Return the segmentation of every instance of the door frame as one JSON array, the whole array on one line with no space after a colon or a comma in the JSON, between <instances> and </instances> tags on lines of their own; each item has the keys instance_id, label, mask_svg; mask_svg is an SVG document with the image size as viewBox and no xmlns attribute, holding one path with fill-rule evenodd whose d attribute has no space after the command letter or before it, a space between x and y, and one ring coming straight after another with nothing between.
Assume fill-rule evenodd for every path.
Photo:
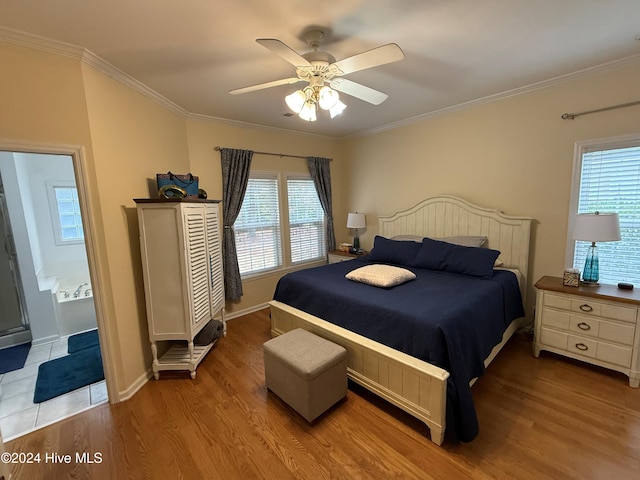
<instances>
[{"instance_id":1,"label":"door frame","mask_svg":"<svg viewBox=\"0 0 640 480\"><path fill-rule=\"evenodd\" d=\"M95 223L93 219L94 214L100 214L92 203L91 189L87 174L86 159L83 146L38 143L30 142L23 143L14 141L0 139L0 151L23 153L29 153L59 155L67 155L72 158L82 218L89 271L91 280L98 332L109 403L119 403L120 399L117 387L118 383L113 361L112 352L108 339L113 338L110 331L110 327L105 320L105 302L103 290L100 279L96 240L98 237Z\"/></svg>"}]
</instances>

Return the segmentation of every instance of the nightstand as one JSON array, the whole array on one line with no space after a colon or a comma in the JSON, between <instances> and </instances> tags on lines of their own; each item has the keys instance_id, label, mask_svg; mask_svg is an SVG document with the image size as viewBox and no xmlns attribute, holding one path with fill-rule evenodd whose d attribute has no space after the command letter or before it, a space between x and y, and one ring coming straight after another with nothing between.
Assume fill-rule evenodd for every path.
<instances>
[{"instance_id":1,"label":"nightstand","mask_svg":"<svg viewBox=\"0 0 640 480\"><path fill-rule=\"evenodd\" d=\"M636 388L640 387L640 326L638 328L640 304L640 293L635 290L622 290L612 285L602 285L594 287L581 286L577 287L564 286L560 277L543 276L535 285L538 290L537 295L533 352L535 357L539 356L541 350L545 350L620 372L628 376L630 386Z\"/></svg>"},{"instance_id":2,"label":"nightstand","mask_svg":"<svg viewBox=\"0 0 640 480\"><path fill-rule=\"evenodd\" d=\"M333 250L328 253L328 262L329 264L341 262L364 256L369 253L365 251L359 255L339 250Z\"/></svg>"}]
</instances>

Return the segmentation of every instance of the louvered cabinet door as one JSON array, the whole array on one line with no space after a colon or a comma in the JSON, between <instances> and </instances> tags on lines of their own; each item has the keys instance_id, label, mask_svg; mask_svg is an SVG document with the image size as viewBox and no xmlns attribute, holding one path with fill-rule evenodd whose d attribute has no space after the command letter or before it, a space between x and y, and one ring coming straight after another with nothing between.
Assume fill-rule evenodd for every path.
<instances>
[{"instance_id":1,"label":"louvered cabinet door","mask_svg":"<svg viewBox=\"0 0 640 480\"><path fill-rule=\"evenodd\" d=\"M185 207L183 213L186 242L185 240L188 275L190 286L189 290L192 313L192 321L195 329L209 321L212 317L212 313L210 301L209 260L209 255L207 241L207 231L206 210L203 206Z\"/></svg>"},{"instance_id":2,"label":"louvered cabinet door","mask_svg":"<svg viewBox=\"0 0 640 480\"><path fill-rule=\"evenodd\" d=\"M224 308L224 284L222 254L222 242L220 230L220 222L219 209L217 205L208 205L206 218L207 238L209 266L210 299L212 316L214 316Z\"/></svg>"}]
</instances>

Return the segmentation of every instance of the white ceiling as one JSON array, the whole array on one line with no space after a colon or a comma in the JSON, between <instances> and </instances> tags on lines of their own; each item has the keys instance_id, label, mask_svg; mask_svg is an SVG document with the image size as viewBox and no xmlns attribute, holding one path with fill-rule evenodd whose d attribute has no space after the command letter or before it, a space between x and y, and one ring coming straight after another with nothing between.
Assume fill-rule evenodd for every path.
<instances>
[{"instance_id":1,"label":"white ceiling","mask_svg":"<svg viewBox=\"0 0 640 480\"><path fill-rule=\"evenodd\" d=\"M190 113L329 136L340 137L391 125L479 99L508 92L613 61L640 54L640 0L325 0L319 2L284 0L0 0L0 25L85 48ZM322 46L338 60L387 43L397 43L405 53L405 60L358 72L345 77L388 94L389 98L378 107L342 94L348 107L341 116L331 120L323 111L316 122L308 123L288 113L283 97L301 85L286 85L236 96L227 91L249 85L295 76L294 67L254 41L258 38L277 38L301 54L309 50L301 34L310 24L326 27L331 39Z\"/></svg>"}]
</instances>

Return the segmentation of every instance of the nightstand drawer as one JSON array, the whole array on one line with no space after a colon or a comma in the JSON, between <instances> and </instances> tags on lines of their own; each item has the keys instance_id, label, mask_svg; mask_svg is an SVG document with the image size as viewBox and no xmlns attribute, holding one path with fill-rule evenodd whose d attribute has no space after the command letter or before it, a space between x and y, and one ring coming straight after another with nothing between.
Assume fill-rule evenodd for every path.
<instances>
[{"instance_id":1,"label":"nightstand drawer","mask_svg":"<svg viewBox=\"0 0 640 480\"><path fill-rule=\"evenodd\" d=\"M607 321L603 319L599 319L578 315L570 315L569 330L575 333L592 337L596 337L600 339L621 343L628 345L632 345L634 340L635 328L633 324L616 323Z\"/></svg>"},{"instance_id":2,"label":"nightstand drawer","mask_svg":"<svg viewBox=\"0 0 640 480\"><path fill-rule=\"evenodd\" d=\"M567 296L545 293L543 305L557 309L570 311L586 315L601 317L632 323L636 322L637 309L632 307L628 307L595 301L589 298L583 297L579 298Z\"/></svg>"},{"instance_id":3,"label":"nightstand drawer","mask_svg":"<svg viewBox=\"0 0 640 480\"><path fill-rule=\"evenodd\" d=\"M604 303L596 302L584 298L582 299L571 299L571 310L583 314L597 316L631 323L635 323L636 319L636 309L632 308Z\"/></svg>"},{"instance_id":4,"label":"nightstand drawer","mask_svg":"<svg viewBox=\"0 0 640 480\"><path fill-rule=\"evenodd\" d=\"M571 299L570 297L551 294L545 292L544 297L544 306L554 307L555 308L565 310L571 310Z\"/></svg>"},{"instance_id":5,"label":"nightstand drawer","mask_svg":"<svg viewBox=\"0 0 640 480\"><path fill-rule=\"evenodd\" d=\"M628 368L631 364L633 348L596 341L596 339L584 337L546 329L542 328L541 333L540 340L545 345L585 357L594 359Z\"/></svg>"},{"instance_id":6,"label":"nightstand drawer","mask_svg":"<svg viewBox=\"0 0 640 480\"><path fill-rule=\"evenodd\" d=\"M570 327L571 315L569 312L548 308L543 308L542 325L564 330L569 330Z\"/></svg>"},{"instance_id":7,"label":"nightstand drawer","mask_svg":"<svg viewBox=\"0 0 640 480\"><path fill-rule=\"evenodd\" d=\"M625 367L629 368L631 364L633 349L624 347L601 342L598 342L596 359Z\"/></svg>"},{"instance_id":8,"label":"nightstand drawer","mask_svg":"<svg viewBox=\"0 0 640 480\"><path fill-rule=\"evenodd\" d=\"M559 348L557 349L567 350L567 344L568 334L564 332L557 331L544 328L540 328L540 337L539 339L540 343L550 347Z\"/></svg>"},{"instance_id":9,"label":"nightstand drawer","mask_svg":"<svg viewBox=\"0 0 640 480\"><path fill-rule=\"evenodd\" d=\"M591 339L583 337L572 335L567 335L567 351L593 358L597 358L597 349L598 343L595 339Z\"/></svg>"}]
</instances>

